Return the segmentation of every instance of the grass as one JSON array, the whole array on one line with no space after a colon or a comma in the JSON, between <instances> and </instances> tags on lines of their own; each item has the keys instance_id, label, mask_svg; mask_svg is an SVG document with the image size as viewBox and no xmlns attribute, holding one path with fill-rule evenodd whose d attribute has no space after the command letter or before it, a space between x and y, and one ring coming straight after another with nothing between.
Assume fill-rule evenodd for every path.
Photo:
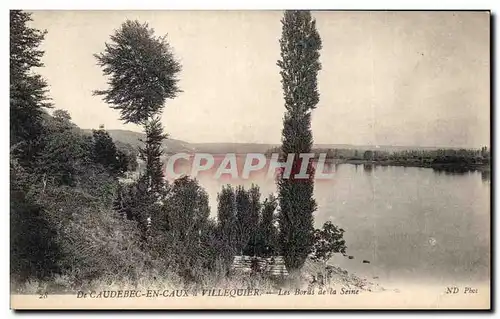
<instances>
[{"instance_id":1,"label":"grass","mask_svg":"<svg viewBox=\"0 0 500 319\"><path fill-rule=\"evenodd\" d=\"M75 294L79 291L130 290L166 290L185 289L191 291L205 289L258 289L262 291L275 291L279 289L291 290L318 287L319 283L311 284L312 276L325 278L323 288L342 288L357 289L365 291L382 291L386 289L349 273L338 267L329 267L329 272L323 263L317 263L307 262L300 272L293 272L284 278L273 278L265 275L235 274L226 276L219 272L208 272L201 274L199 283L187 283L173 273L160 277L156 275L145 275L136 280L125 278L117 278L117 276L100 277L86 282L82 282L78 285L68 276L57 275L48 281L28 280L23 283L11 286L11 293L16 294L41 294L46 292L52 294Z\"/></svg>"}]
</instances>

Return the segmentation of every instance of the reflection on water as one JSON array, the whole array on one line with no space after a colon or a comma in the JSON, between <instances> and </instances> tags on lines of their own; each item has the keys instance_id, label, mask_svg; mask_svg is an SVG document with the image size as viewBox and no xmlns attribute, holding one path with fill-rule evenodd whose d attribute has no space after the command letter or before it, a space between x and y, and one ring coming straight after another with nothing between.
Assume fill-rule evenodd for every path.
<instances>
[{"instance_id":1,"label":"reflection on water","mask_svg":"<svg viewBox=\"0 0 500 319\"><path fill-rule=\"evenodd\" d=\"M363 170L368 173L371 173L373 169L373 164L363 164Z\"/></svg>"},{"instance_id":2,"label":"reflection on water","mask_svg":"<svg viewBox=\"0 0 500 319\"><path fill-rule=\"evenodd\" d=\"M347 164L331 165L325 169L334 171L334 178L330 180L316 181L314 195L319 207L315 214L315 228L330 220L344 229L349 254L353 259L335 256L330 260L337 265L366 278L378 277L381 284L415 280L419 282L429 281L445 284L456 284L489 279L490 207L490 183L483 182L490 179L490 174L486 172L405 167L363 165L361 169L357 165ZM223 185L232 181L200 177L200 183L208 192L212 209L212 216L216 216L216 195ZM264 173L253 175L251 180L238 181L237 184L249 186L254 183L259 185L263 197L276 192L275 181L266 178ZM370 264L362 264L365 259L370 260Z\"/></svg>"},{"instance_id":3,"label":"reflection on water","mask_svg":"<svg viewBox=\"0 0 500 319\"><path fill-rule=\"evenodd\" d=\"M457 175L461 175L472 172L475 172L476 170L471 168L463 167L434 167L432 168L436 173L440 174L442 173L446 174L450 174L453 175L453 174Z\"/></svg>"},{"instance_id":4,"label":"reflection on water","mask_svg":"<svg viewBox=\"0 0 500 319\"><path fill-rule=\"evenodd\" d=\"M488 183L491 179L491 171L481 171L481 177L483 181L488 181Z\"/></svg>"},{"instance_id":5,"label":"reflection on water","mask_svg":"<svg viewBox=\"0 0 500 319\"><path fill-rule=\"evenodd\" d=\"M487 170L478 171L474 169L470 168L458 167L445 167L441 168L437 167L439 168L432 168L436 174L455 175L476 174L479 172L483 181L488 182L491 180L491 171Z\"/></svg>"}]
</instances>

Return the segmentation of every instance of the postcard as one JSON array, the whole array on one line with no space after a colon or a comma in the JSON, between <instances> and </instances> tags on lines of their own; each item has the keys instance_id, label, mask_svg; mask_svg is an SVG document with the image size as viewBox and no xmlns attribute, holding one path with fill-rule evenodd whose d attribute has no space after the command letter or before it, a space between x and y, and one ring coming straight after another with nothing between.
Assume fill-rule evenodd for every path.
<instances>
[{"instance_id":1,"label":"postcard","mask_svg":"<svg viewBox=\"0 0 500 319\"><path fill-rule=\"evenodd\" d=\"M42 11L10 11L10 267L11 309L491 309L491 226L490 11L165 11Z\"/></svg>"}]
</instances>

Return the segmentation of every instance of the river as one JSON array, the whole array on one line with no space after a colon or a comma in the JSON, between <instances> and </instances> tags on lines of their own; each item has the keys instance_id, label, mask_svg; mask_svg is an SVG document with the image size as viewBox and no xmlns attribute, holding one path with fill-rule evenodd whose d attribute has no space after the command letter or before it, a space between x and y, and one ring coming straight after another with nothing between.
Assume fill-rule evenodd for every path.
<instances>
[{"instance_id":1,"label":"river","mask_svg":"<svg viewBox=\"0 0 500 319\"><path fill-rule=\"evenodd\" d=\"M491 183L489 177L477 171L457 173L439 171L429 168L341 164L335 166L333 179L316 182L314 195L319 207L315 213L315 226L320 227L326 221L330 220L345 230L344 237L347 243L347 251L353 260L337 254L329 261L359 276L386 286L429 283L441 285L487 283L490 276L490 195ZM216 216L216 196L222 185L230 182L203 175L199 177L200 184L208 191L213 216ZM277 190L274 181L266 178L264 174L253 174L250 180L230 183L248 185L254 183L260 186L263 198Z\"/></svg>"}]
</instances>

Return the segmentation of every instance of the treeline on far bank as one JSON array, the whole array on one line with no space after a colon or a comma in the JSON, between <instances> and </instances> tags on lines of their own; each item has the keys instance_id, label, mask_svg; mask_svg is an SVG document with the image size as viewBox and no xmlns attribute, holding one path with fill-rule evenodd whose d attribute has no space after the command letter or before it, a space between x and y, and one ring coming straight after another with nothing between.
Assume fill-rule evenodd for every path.
<instances>
[{"instance_id":1,"label":"treeline on far bank","mask_svg":"<svg viewBox=\"0 0 500 319\"><path fill-rule=\"evenodd\" d=\"M458 149L444 148L429 150L413 150L411 149L398 151L368 150L337 148L332 149L326 148L315 148L312 151L318 159L321 154L326 154L325 159L328 161L334 161L338 163L363 163L370 162L383 165L413 166L434 167L467 168L472 169L477 168L482 170L489 169L491 162L491 152L488 147L484 146L479 149ZM270 149L265 153L269 156L273 153L280 153L280 147Z\"/></svg>"}]
</instances>

